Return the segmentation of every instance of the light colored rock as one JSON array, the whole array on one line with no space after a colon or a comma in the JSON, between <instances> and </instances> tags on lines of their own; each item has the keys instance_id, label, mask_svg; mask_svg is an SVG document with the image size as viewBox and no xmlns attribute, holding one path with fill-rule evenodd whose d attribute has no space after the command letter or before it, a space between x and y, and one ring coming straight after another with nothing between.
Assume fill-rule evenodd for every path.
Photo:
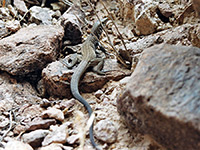
<instances>
[{"instance_id":1,"label":"light colored rock","mask_svg":"<svg viewBox=\"0 0 200 150\"><path fill-rule=\"evenodd\" d=\"M5 128L9 123L9 119L4 116L0 116L0 129Z\"/></svg>"},{"instance_id":2,"label":"light colored rock","mask_svg":"<svg viewBox=\"0 0 200 150\"><path fill-rule=\"evenodd\" d=\"M22 139L25 143L27 143L33 147L35 148L40 146L43 140L47 135L48 134L51 132L47 130L38 129L40 130L36 130L28 133L23 134Z\"/></svg>"},{"instance_id":3,"label":"light colored rock","mask_svg":"<svg viewBox=\"0 0 200 150\"><path fill-rule=\"evenodd\" d=\"M0 20L0 39L1 39L7 35L9 34L9 30L5 27L6 25L6 23L4 21Z\"/></svg>"},{"instance_id":4,"label":"light colored rock","mask_svg":"<svg viewBox=\"0 0 200 150\"><path fill-rule=\"evenodd\" d=\"M96 98L100 99L101 96L104 92L101 90L97 90L99 91L96 91L94 95L95 95Z\"/></svg>"},{"instance_id":5,"label":"light colored rock","mask_svg":"<svg viewBox=\"0 0 200 150\"><path fill-rule=\"evenodd\" d=\"M68 129L69 123L67 122L59 126L57 125L53 126L52 125L50 129L51 131L52 132L48 134L44 139L42 143L42 146L46 146L52 143L60 143L62 144L67 142L68 134Z\"/></svg>"},{"instance_id":6,"label":"light colored rock","mask_svg":"<svg viewBox=\"0 0 200 150\"><path fill-rule=\"evenodd\" d=\"M32 121L27 124L27 127L26 131L33 131L39 129L48 129L51 125L55 125L56 124L56 120L54 119L44 119L38 118L40 119L36 118L38 119L33 119Z\"/></svg>"},{"instance_id":7,"label":"light colored rock","mask_svg":"<svg viewBox=\"0 0 200 150\"><path fill-rule=\"evenodd\" d=\"M30 8L30 19L29 19L30 21L35 23L39 25L40 24L48 25L52 24L52 16L51 14L55 13L48 8L43 8L38 6L34 6Z\"/></svg>"},{"instance_id":8,"label":"light colored rock","mask_svg":"<svg viewBox=\"0 0 200 150\"><path fill-rule=\"evenodd\" d=\"M50 145L39 148L39 150L73 150L73 147L68 146L64 146L61 144L55 143L54 143L50 144Z\"/></svg>"},{"instance_id":9,"label":"light colored rock","mask_svg":"<svg viewBox=\"0 0 200 150\"><path fill-rule=\"evenodd\" d=\"M33 103L41 100L41 98L37 96L37 94L35 90L33 88L30 83L27 82L19 83L13 78L9 75L5 73L0 73L0 93L1 97L0 104L0 113L5 112L12 109L14 105L16 107L17 107L27 103ZM38 113L38 108L37 111Z\"/></svg>"},{"instance_id":10,"label":"light colored rock","mask_svg":"<svg viewBox=\"0 0 200 150\"><path fill-rule=\"evenodd\" d=\"M166 17L168 18L169 17L173 15L173 12L174 10L170 8L170 7L169 3L165 2L163 3L162 3L158 5L158 9L159 9L161 14Z\"/></svg>"},{"instance_id":11,"label":"light colored rock","mask_svg":"<svg viewBox=\"0 0 200 150\"><path fill-rule=\"evenodd\" d=\"M53 118L62 122L64 119L64 115L62 111L58 109L50 107L50 108L42 113L42 117L45 118Z\"/></svg>"},{"instance_id":12,"label":"light colored rock","mask_svg":"<svg viewBox=\"0 0 200 150\"><path fill-rule=\"evenodd\" d=\"M10 20L12 21L7 21L6 23L6 27L9 31L16 32L21 28L20 22L17 20Z\"/></svg>"},{"instance_id":13,"label":"light colored rock","mask_svg":"<svg viewBox=\"0 0 200 150\"><path fill-rule=\"evenodd\" d=\"M114 125L113 122L112 122L108 120L103 120L99 121L95 126L94 129L95 133L95 137L100 140L107 143L112 143L116 141L117 137L118 134L117 129Z\"/></svg>"},{"instance_id":14,"label":"light colored rock","mask_svg":"<svg viewBox=\"0 0 200 150\"><path fill-rule=\"evenodd\" d=\"M22 15L24 15L28 10L24 1L25 0L14 0L14 5L19 13Z\"/></svg>"},{"instance_id":15,"label":"light colored rock","mask_svg":"<svg viewBox=\"0 0 200 150\"><path fill-rule=\"evenodd\" d=\"M33 148L28 144L22 143L24 142L16 141L10 141L5 145L5 149L3 150L33 150Z\"/></svg>"},{"instance_id":16,"label":"light colored rock","mask_svg":"<svg viewBox=\"0 0 200 150\"><path fill-rule=\"evenodd\" d=\"M67 143L70 144L74 144L78 142L79 140L80 135L72 135L67 138Z\"/></svg>"}]
</instances>

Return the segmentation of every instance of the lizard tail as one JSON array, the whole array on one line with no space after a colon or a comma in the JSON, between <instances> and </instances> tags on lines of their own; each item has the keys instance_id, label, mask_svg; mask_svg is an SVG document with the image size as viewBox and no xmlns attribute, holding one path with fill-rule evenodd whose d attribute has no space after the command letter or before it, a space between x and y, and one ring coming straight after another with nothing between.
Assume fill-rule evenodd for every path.
<instances>
[{"instance_id":1,"label":"lizard tail","mask_svg":"<svg viewBox=\"0 0 200 150\"><path fill-rule=\"evenodd\" d=\"M77 68L72 76L70 84L70 86L72 94L78 101L82 103L87 110L89 114L89 118L91 116L92 112L93 112L91 107L88 103L81 95L79 92L78 85L80 79L82 75L85 70L83 70L83 68L87 68L88 67L84 67L88 64L88 62L82 61L80 65L77 67L81 66L80 68L82 69ZM89 129L89 135L91 143L96 150L100 150L99 146L95 143L94 139L93 130L93 122Z\"/></svg>"}]
</instances>

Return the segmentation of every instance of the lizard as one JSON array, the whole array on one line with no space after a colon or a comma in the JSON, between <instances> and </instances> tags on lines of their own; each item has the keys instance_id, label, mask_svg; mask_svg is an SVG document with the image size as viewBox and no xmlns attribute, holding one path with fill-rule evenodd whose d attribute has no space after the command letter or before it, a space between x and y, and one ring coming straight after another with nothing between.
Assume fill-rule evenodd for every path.
<instances>
[{"instance_id":1,"label":"lizard","mask_svg":"<svg viewBox=\"0 0 200 150\"><path fill-rule=\"evenodd\" d=\"M95 70L93 70L100 74L102 74L104 73L99 70L102 66L103 64L103 59L101 58L97 58L96 55L96 47L99 43L98 44L98 39L99 39L102 32L102 24L104 24L104 26L108 19L106 18L105 18L100 21L102 22L97 21L93 26L91 30L92 33L89 36L83 44L81 48L82 59L80 63L76 69L75 67L75 70L72 76L70 84L70 87L72 95L80 102L84 105L87 110L89 114L90 117L92 113L93 112L91 107L89 104L81 95L78 88L79 82L81 77L85 72L89 66L94 66L92 65L97 64ZM91 126L90 125L89 134L91 143L95 149L99 150L98 145L95 143L93 133L93 122Z\"/></svg>"}]
</instances>

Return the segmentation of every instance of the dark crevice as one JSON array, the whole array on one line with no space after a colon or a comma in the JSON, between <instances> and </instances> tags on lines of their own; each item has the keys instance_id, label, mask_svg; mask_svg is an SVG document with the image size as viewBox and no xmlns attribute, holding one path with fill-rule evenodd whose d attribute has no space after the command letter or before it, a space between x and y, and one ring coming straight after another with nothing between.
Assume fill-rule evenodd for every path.
<instances>
[{"instance_id":1,"label":"dark crevice","mask_svg":"<svg viewBox=\"0 0 200 150\"><path fill-rule=\"evenodd\" d=\"M169 17L165 17L158 8L156 11L156 12L158 16L161 20L162 22L166 23L170 22Z\"/></svg>"}]
</instances>

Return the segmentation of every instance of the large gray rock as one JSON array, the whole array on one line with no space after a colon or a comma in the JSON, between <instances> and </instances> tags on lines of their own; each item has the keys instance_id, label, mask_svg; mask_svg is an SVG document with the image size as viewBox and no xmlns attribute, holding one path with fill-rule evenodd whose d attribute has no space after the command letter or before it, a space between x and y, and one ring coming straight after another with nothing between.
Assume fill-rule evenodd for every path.
<instances>
[{"instance_id":1,"label":"large gray rock","mask_svg":"<svg viewBox=\"0 0 200 150\"><path fill-rule=\"evenodd\" d=\"M132 75L125 91L122 96L118 99L117 103L118 111L125 119L130 130L133 134L137 132L149 135L169 150L200 150L200 49L195 47L177 46L162 44L146 49L143 53L140 61Z\"/></svg>"},{"instance_id":2,"label":"large gray rock","mask_svg":"<svg viewBox=\"0 0 200 150\"><path fill-rule=\"evenodd\" d=\"M23 75L35 71L42 69L47 63L51 62L56 59L64 33L63 28L60 26L48 26L43 25L39 26L23 28L16 33L8 37L1 40L0 41L0 70L6 71L11 74L14 75Z\"/></svg>"}]
</instances>

